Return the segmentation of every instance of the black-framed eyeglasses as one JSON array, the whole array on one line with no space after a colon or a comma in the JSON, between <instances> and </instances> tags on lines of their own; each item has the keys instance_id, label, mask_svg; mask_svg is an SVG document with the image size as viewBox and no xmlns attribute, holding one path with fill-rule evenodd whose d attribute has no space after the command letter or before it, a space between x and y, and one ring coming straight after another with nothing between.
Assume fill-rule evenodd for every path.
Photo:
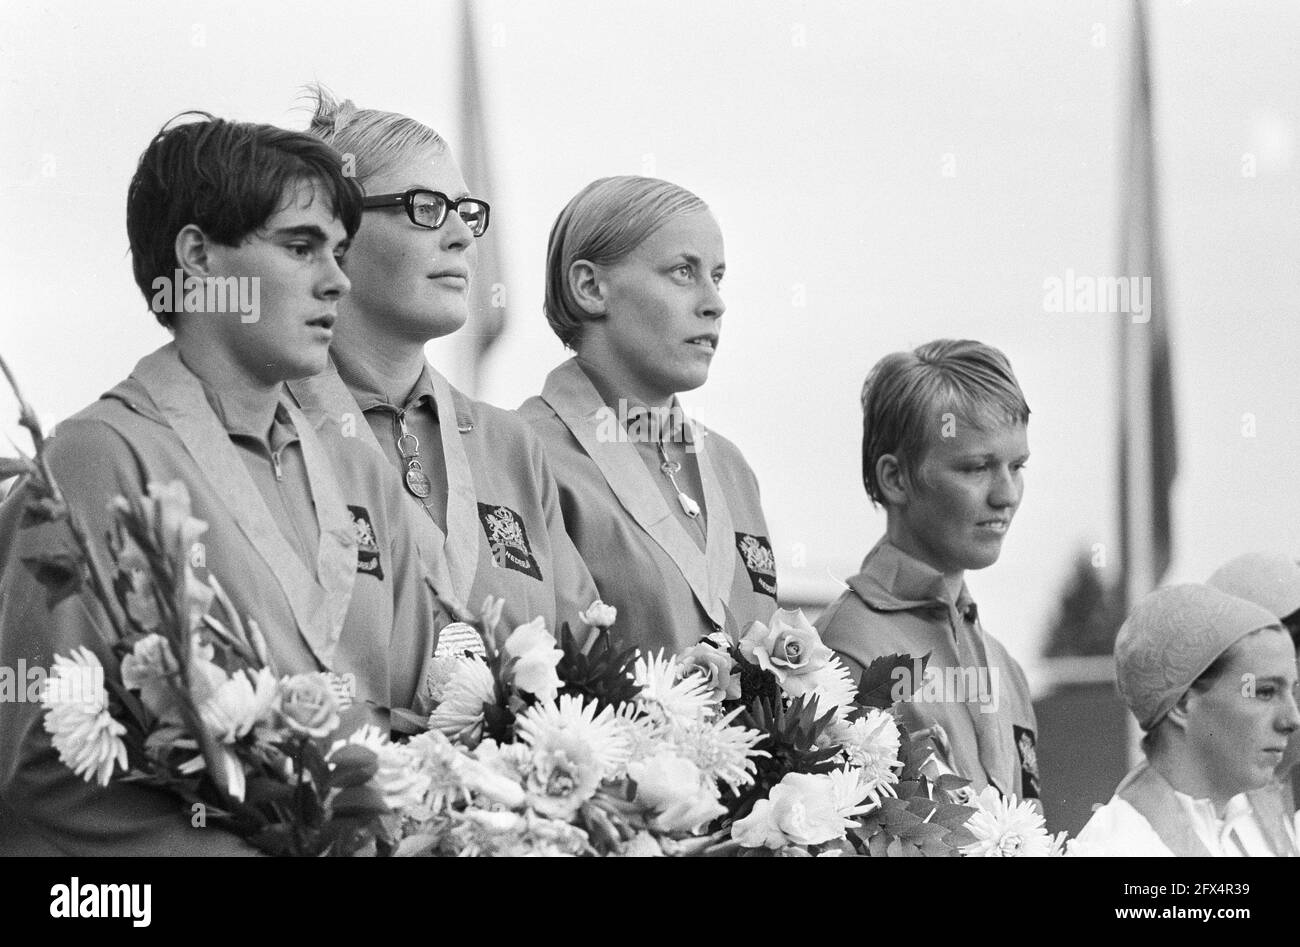
<instances>
[{"instance_id":1,"label":"black-framed eyeglasses","mask_svg":"<svg viewBox=\"0 0 1300 947\"><path fill-rule=\"evenodd\" d=\"M491 206L486 202L469 196L454 201L442 192L420 188L411 188L404 192L364 197L363 207L367 209L403 206L412 224L429 229L437 229L445 223L449 212L454 211L458 214L476 238L481 237L488 227Z\"/></svg>"}]
</instances>

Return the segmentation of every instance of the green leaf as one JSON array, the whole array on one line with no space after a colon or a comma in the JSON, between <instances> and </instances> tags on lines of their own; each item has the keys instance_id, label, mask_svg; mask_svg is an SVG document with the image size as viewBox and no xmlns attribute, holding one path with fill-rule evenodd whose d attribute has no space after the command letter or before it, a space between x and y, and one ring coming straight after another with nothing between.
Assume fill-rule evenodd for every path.
<instances>
[{"instance_id":1,"label":"green leaf","mask_svg":"<svg viewBox=\"0 0 1300 947\"><path fill-rule=\"evenodd\" d=\"M934 785L937 791L949 792L963 788L969 785L971 780L962 777L955 774L943 774L935 780Z\"/></svg>"},{"instance_id":2,"label":"green leaf","mask_svg":"<svg viewBox=\"0 0 1300 947\"><path fill-rule=\"evenodd\" d=\"M885 826L896 834L901 828L921 824L921 818L906 809L882 812L882 820Z\"/></svg>"},{"instance_id":3,"label":"green leaf","mask_svg":"<svg viewBox=\"0 0 1300 947\"><path fill-rule=\"evenodd\" d=\"M859 680L856 702L862 707L874 709L889 709L895 702L894 691L901 680L915 679L915 660L908 654L895 653L875 658L864 670ZM920 659L920 668L923 673L930 656L929 652ZM894 673L899 668L906 670L906 677ZM919 688L921 681L914 680L915 686Z\"/></svg>"},{"instance_id":4,"label":"green leaf","mask_svg":"<svg viewBox=\"0 0 1300 947\"><path fill-rule=\"evenodd\" d=\"M311 740L305 740L302 745L301 757L305 768L310 774L315 785L323 788L329 786L330 774L329 767L325 760L319 747Z\"/></svg>"},{"instance_id":5,"label":"green leaf","mask_svg":"<svg viewBox=\"0 0 1300 947\"><path fill-rule=\"evenodd\" d=\"M950 857L955 855L956 851L942 839L932 837L922 840L920 844L920 852L923 857Z\"/></svg>"},{"instance_id":6,"label":"green leaf","mask_svg":"<svg viewBox=\"0 0 1300 947\"><path fill-rule=\"evenodd\" d=\"M288 784L269 777L254 777L247 781L245 797L245 802L250 805L258 805L277 802L289 802L293 795L293 787Z\"/></svg>"},{"instance_id":7,"label":"green leaf","mask_svg":"<svg viewBox=\"0 0 1300 947\"><path fill-rule=\"evenodd\" d=\"M941 823L946 823L955 820L959 823L965 823L976 810L972 807L951 803L942 803L937 806L932 821L937 821Z\"/></svg>"},{"instance_id":8,"label":"green leaf","mask_svg":"<svg viewBox=\"0 0 1300 947\"><path fill-rule=\"evenodd\" d=\"M930 838L942 838L946 836L949 830L945 827L927 822L921 822L900 828L896 834L900 838L911 840L920 840Z\"/></svg>"},{"instance_id":9,"label":"green leaf","mask_svg":"<svg viewBox=\"0 0 1300 947\"><path fill-rule=\"evenodd\" d=\"M333 801L331 808L335 816L376 816L386 814L390 811L384 800L381 792L371 784L362 786L352 786L341 790Z\"/></svg>"},{"instance_id":10,"label":"green leaf","mask_svg":"<svg viewBox=\"0 0 1300 947\"><path fill-rule=\"evenodd\" d=\"M373 778L379 767L377 755L367 747L351 744L341 748L331 756L330 761L334 767L328 778L329 785L337 787L350 787L363 785Z\"/></svg>"},{"instance_id":11,"label":"green leaf","mask_svg":"<svg viewBox=\"0 0 1300 947\"><path fill-rule=\"evenodd\" d=\"M964 826L958 826L950 829L949 834L945 840L950 846L958 847L972 844L977 841L975 835L968 829Z\"/></svg>"},{"instance_id":12,"label":"green leaf","mask_svg":"<svg viewBox=\"0 0 1300 947\"><path fill-rule=\"evenodd\" d=\"M280 823L272 825L249 837L248 841L260 850L272 855L281 856L293 854L293 839L290 825Z\"/></svg>"},{"instance_id":13,"label":"green leaf","mask_svg":"<svg viewBox=\"0 0 1300 947\"><path fill-rule=\"evenodd\" d=\"M22 562L45 589L46 595L46 607L52 610L65 599L79 592L82 585L82 576L79 558L67 553L57 552L22 558Z\"/></svg>"},{"instance_id":14,"label":"green leaf","mask_svg":"<svg viewBox=\"0 0 1300 947\"><path fill-rule=\"evenodd\" d=\"M870 838L869 843L869 852L872 857L888 857L888 846L890 843L888 838L884 832L879 832Z\"/></svg>"}]
</instances>

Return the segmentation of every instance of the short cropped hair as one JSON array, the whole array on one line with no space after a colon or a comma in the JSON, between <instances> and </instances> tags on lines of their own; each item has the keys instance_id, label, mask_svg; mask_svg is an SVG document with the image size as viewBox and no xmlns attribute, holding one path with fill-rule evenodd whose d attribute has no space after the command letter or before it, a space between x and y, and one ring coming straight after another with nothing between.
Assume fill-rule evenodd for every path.
<instances>
[{"instance_id":1,"label":"short cropped hair","mask_svg":"<svg viewBox=\"0 0 1300 947\"><path fill-rule=\"evenodd\" d=\"M862 471L864 487L874 506L886 502L875 472L880 456L894 454L905 474L915 476L932 441L929 433L939 429L944 413L952 413L976 427L1028 421L1030 410L1007 358L999 349L973 340L944 340L931 341L911 351L896 352L882 358L867 375L860 395L863 412Z\"/></svg>"},{"instance_id":2,"label":"short cropped hair","mask_svg":"<svg viewBox=\"0 0 1300 947\"><path fill-rule=\"evenodd\" d=\"M305 88L304 95L312 103L313 113L307 131L331 145L343 156L345 165L362 185L412 155L426 151L440 155L447 151L446 141L434 130L414 119L398 113L371 109L358 109L350 99L338 100L322 84L314 83Z\"/></svg>"},{"instance_id":3,"label":"short cropped hair","mask_svg":"<svg viewBox=\"0 0 1300 947\"><path fill-rule=\"evenodd\" d=\"M263 124L232 122L198 111L182 113L166 123L142 154L127 193L127 227L135 282L148 301L155 297L154 281L160 277L171 279L176 268L175 240L179 231L191 224L199 227L208 238L224 246L237 246L283 207L289 187L309 181L352 236L361 223L362 197L358 184L344 176L339 155L316 137ZM172 326L172 313L154 311L163 326ZM173 124L186 116L197 116L199 120Z\"/></svg>"},{"instance_id":4,"label":"short cropped hair","mask_svg":"<svg viewBox=\"0 0 1300 947\"><path fill-rule=\"evenodd\" d=\"M575 261L585 260L598 265L615 265L673 218L708 210L707 204L693 193L677 185L655 178L625 175L598 179L585 187L560 212L550 232L547 251L544 314L552 329L567 348L575 348L589 315L577 304L569 283L569 269Z\"/></svg>"}]
</instances>

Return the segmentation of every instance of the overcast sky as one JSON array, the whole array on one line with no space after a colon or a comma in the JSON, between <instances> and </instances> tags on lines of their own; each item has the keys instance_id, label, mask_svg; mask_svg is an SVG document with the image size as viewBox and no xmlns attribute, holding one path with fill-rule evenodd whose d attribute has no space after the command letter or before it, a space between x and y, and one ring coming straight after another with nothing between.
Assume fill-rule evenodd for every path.
<instances>
[{"instance_id":1,"label":"overcast sky","mask_svg":"<svg viewBox=\"0 0 1300 947\"><path fill-rule=\"evenodd\" d=\"M492 357L484 396L510 408L539 390L546 372L566 355L540 316L545 237L559 208L591 178L618 173L652 173L693 189L712 206L726 238L728 309L711 381L685 404L740 446L758 473L784 584L833 591L884 528L860 490L858 387L882 354L942 336L981 338L1010 356L1032 407L1027 495L998 565L968 578L989 629L1032 666L1074 553L1101 543L1116 567L1114 317L1044 311L1045 280L1113 272L1117 260L1119 151L1130 7L1128 1L934 3L491 0L475 4L494 163L492 234L505 251L511 324ZM306 115L292 108L299 85L316 78L363 106L406 112L444 132L456 150L458 3L88 3L5 1L0 12L0 282L4 287L0 347L50 424L78 409L126 375L138 358L166 340L131 281L124 224L125 189L140 152L163 120L186 108L303 128ZM1300 231L1300 4L1169 1L1153 9L1151 27L1180 459L1172 579L1200 580L1227 557L1255 547L1300 553L1300 391L1297 386ZM440 342L431 355L453 380L463 376L454 347ZM25 446L5 406L3 430Z\"/></svg>"}]
</instances>

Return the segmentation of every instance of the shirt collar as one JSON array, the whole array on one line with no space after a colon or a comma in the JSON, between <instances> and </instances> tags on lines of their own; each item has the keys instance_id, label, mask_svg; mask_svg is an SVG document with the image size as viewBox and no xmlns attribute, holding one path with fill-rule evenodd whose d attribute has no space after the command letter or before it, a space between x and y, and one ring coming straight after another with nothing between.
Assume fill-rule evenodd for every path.
<instances>
[{"instance_id":1,"label":"shirt collar","mask_svg":"<svg viewBox=\"0 0 1300 947\"><path fill-rule=\"evenodd\" d=\"M245 401L228 392L221 392L199 379L205 398L227 431L232 436L251 438L276 450L285 444L298 438L286 407L281 400L277 400L269 417L260 406L252 410Z\"/></svg>"},{"instance_id":2,"label":"shirt collar","mask_svg":"<svg viewBox=\"0 0 1300 947\"><path fill-rule=\"evenodd\" d=\"M671 405L665 409L652 409L645 407L629 407L626 413L625 427L630 427L635 424L645 425L646 429L658 435L658 440L668 443L680 443L694 444L695 440L694 426L686 416L678 399L674 396Z\"/></svg>"},{"instance_id":3,"label":"shirt collar","mask_svg":"<svg viewBox=\"0 0 1300 947\"><path fill-rule=\"evenodd\" d=\"M1211 800L1203 798L1195 798L1174 789L1174 796L1190 820L1203 841L1213 841L1221 851L1225 850L1230 834L1240 823L1253 815L1254 808L1247 794L1242 792L1230 798L1225 806L1223 817L1219 816Z\"/></svg>"},{"instance_id":4,"label":"shirt collar","mask_svg":"<svg viewBox=\"0 0 1300 947\"><path fill-rule=\"evenodd\" d=\"M860 572L848 581L849 587L874 609L895 611L909 609L924 605L944 604L950 607L972 624L978 620L977 608L964 581L955 602L951 597L942 573L882 538L864 559Z\"/></svg>"},{"instance_id":5,"label":"shirt collar","mask_svg":"<svg viewBox=\"0 0 1300 947\"><path fill-rule=\"evenodd\" d=\"M350 362L338 353L331 353L331 357L340 376L363 412L382 406L404 411L422 403L437 414L435 390L430 367L426 361L416 382L408 391L403 391L394 377L376 377L361 368L359 364Z\"/></svg>"}]
</instances>

